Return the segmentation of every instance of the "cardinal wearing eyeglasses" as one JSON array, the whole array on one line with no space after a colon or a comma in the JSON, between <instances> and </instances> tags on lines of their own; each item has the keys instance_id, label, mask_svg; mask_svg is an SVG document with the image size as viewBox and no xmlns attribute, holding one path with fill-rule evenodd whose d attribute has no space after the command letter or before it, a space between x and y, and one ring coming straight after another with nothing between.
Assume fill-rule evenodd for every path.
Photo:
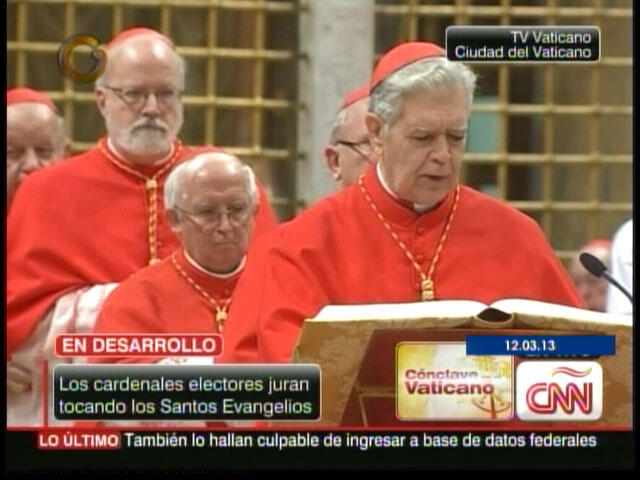
<instances>
[{"instance_id":1,"label":"cardinal wearing eyeglasses","mask_svg":"<svg viewBox=\"0 0 640 480\"><path fill-rule=\"evenodd\" d=\"M28 176L17 191L8 214L7 291L7 330L9 425L41 425L42 401L37 393L40 383L40 362L49 356L53 362L52 343L58 333L84 333L91 330L103 301L114 287L141 268L158 262L175 252L181 243L165 216L162 201L165 181L170 170L194 151L176 139L183 122L182 94L185 87L185 64L168 37L147 28L136 28L119 33L106 47L106 64L104 72L95 83L95 94L98 110L104 119L107 133L94 147L86 152ZM255 235L275 227L275 218L263 190L260 186L257 192L261 200L255 218Z\"/></svg>"},{"instance_id":2,"label":"cardinal wearing eyeglasses","mask_svg":"<svg viewBox=\"0 0 640 480\"><path fill-rule=\"evenodd\" d=\"M232 302L232 294L245 264L245 257L259 200L254 176L250 168L235 157L219 151L211 150L199 154L177 166L169 175L165 184L164 198L167 217L172 229L181 240L181 247L158 263L141 269L119 285L106 300L96 322L94 333L224 333L228 310ZM163 359L171 362L183 359Z\"/></svg>"},{"instance_id":3,"label":"cardinal wearing eyeglasses","mask_svg":"<svg viewBox=\"0 0 640 480\"><path fill-rule=\"evenodd\" d=\"M324 149L324 155L327 166L334 180L340 183L340 187L346 187L356 182L360 175L364 173L373 160L369 138L365 123L365 117L368 111L368 84L348 92L343 99L333 123L329 144Z\"/></svg>"},{"instance_id":4,"label":"cardinal wearing eyeglasses","mask_svg":"<svg viewBox=\"0 0 640 480\"><path fill-rule=\"evenodd\" d=\"M448 60L443 49L431 43L413 42L399 45L382 56L374 70L369 86L369 111L364 118L375 160L355 183L326 198L267 235L250 250L246 270L239 282L229 320L222 362L289 362L304 319L314 317L323 306L333 304L395 303L467 298L485 303L507 298L523 298L582 307L578 292L535 221L505 203L459 184L458 178L465 145L476 76L466 65Z\"/></svg>"}]
</instances>

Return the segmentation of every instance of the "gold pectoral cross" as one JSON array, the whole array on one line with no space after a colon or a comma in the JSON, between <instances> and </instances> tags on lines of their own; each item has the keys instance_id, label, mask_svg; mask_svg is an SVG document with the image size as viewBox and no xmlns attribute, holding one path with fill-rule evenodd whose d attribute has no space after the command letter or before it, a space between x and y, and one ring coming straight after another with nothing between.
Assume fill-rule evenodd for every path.
<instances>
[{"instance_id":1,"label":"gold pectoral cross","mask_svg":"<svg viewBox=\"0 0 640 480\"><path fill-rule=\"evenodd\" d=\"M424 278L421 283L421 301L428 301L433 300L435 295L434 292L434 285L432 280L428 278Z\"/></svg>"},{"instance_id":2,"label":"gold pectoral cross","mask_svg":"<svg viewBox=\"0 0 640 480\"><path fill-rule=\"evenodd\" d=\"M224 307L222 308L218 308L215 315L215 319L218 329L219 333L223 333L223 327L224 323L227 318L227 313L225 308Z\"/></svg>"}]
</instances>

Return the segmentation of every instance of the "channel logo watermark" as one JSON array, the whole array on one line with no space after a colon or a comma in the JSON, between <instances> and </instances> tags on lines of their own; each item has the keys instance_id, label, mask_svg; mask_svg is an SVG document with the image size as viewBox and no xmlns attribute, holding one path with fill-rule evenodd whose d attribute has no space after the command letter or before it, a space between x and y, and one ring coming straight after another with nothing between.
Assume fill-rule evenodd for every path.
<instances>
[{"instance_id":1,"label":"channel logo watermark","mask_svg":"<svg viewBox=\"0 0 640 480\"><path fill-rule=\"evenodd\" d=\"M71 80L78 83L89 83L93 82L103 74L106 66L107 53L104 49L100 48L101 42L97 37L87 34L79 34L71 37L62 44L59 49L57 58L58 62L58 66L62 74ZM81 46L89 47L91 50L91 56L94 60L94 64L88 71L84 72L78 71L72 66L71 57L74 50Z\"/></svg>"},{"instance_id":2,"label":"channel logo watermark","mask_svg":"<svg viewBox=\"0 0 640 480\"><path fill-rule=\"evenodd\" d=\"M601 417L603 405L603 379L602 368L597 362L587 361L531 361L519 363L516 372L516 412L519 419L530 421L545 421L556 420L579 421L597 420Z\"/></svg>"}]
</instances>

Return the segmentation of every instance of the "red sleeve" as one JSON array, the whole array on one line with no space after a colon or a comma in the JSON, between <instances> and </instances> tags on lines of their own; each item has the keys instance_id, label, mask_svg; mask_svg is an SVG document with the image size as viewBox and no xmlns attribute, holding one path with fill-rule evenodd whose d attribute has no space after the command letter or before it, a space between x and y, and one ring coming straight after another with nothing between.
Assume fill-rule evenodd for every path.
<instances>
[{"instance_id":1,"label":"red sleeve","mask_svg":"<svg viewBox=\"0 0 640 480\"><path fill-rule=\"evenodd\" d=\"M60 192L52 193L46 184L38 183L42 175L37 172L25 179L15 194L7 220L7 298L6 328L7 340L7 358L20 347L33 331L43 316L61 295L85 285L80 279L82 266L77 266L84 261L70 246L75 238L76 232L70 231L66 222L66 212L59 209L50 201L51 195L60 195ZM52 228L51 219L55 219L56 225Z\"/></svg>"},{"instance_id":2,"label":"red sleeve","mask_svg":"<svg viewBox=\"0 0 640 480\"><path fill-rule=\"evenodd\" d=\"M99 334L147 334L151 332L157 332L161 321L161 309L157 301L154 301L154 293L134 277L118 286L106 299L97 319L93 332ZM158 361L159 357L137 357L133 358L115 357L90 357L89 363L153 363Z\"/></svg>"},{"instance_id":3,"label":"red sleeve","mask_svg":"<svg viewBox=\"0 0 640 480\"><path fill-rule=\"evenodd\" d=\"M304 320L315 315L320 307L328 303L327 296L311 270L304 262L300 256L294 254L297 249L286 251L282 246L281 230L277 230L274 234L264 237L249 254L247 266L237 286L225 332L225 348L220 363L231 363L270 362L281 363L290 361Z\"/></svg>"},{"instance_id":4,"label":"red sleeve","mask_svg":"<svg viewBox=\"0 0 640 480\"><path fill-rule=\"evenodd\" d=\"M529 218L525 217L531 224L530 231L525 233L525 229L521 234L526 240L527 256L532 259L530 263L530 268L523 272L523 280L531 283L537 286L538 295L532 299L579 308L586 308L585 304L563 265L555 254L544 233L536 222Z\"/></svg>"},{"instance_id":5,"label":"red sleeve","mask_svg":"<svg viewBox=\"0 0 640 480\"><path fill-rule=\"evenodd\" d=\"M585 303L563 265L548 245L545 245L547 252L540 256L541 267L540 280L540 288L543 293L541 300L553 303L585 309L588 308Z\"/></svg>"}]
</instances>

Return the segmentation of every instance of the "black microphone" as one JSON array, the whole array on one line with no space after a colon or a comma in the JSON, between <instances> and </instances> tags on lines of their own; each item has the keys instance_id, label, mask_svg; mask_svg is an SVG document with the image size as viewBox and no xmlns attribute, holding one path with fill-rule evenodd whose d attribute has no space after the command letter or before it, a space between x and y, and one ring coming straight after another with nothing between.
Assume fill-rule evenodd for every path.
<instances>
[{"instance_id":1,"label":"black microphone","mask_svg":"<svg viewBox=\"0 0 640 480\"><path fill-rule=\"evenodd\" d=\"M633 305L633 300L631 294L618 282L613 278L610 275L607 271L605 264L593 255L585 252L584 252L579 255L579 259L581 263L587 271L598 278L603 277L610 283L620 290L631 302Z\"/></svg>"}]
</instances>

